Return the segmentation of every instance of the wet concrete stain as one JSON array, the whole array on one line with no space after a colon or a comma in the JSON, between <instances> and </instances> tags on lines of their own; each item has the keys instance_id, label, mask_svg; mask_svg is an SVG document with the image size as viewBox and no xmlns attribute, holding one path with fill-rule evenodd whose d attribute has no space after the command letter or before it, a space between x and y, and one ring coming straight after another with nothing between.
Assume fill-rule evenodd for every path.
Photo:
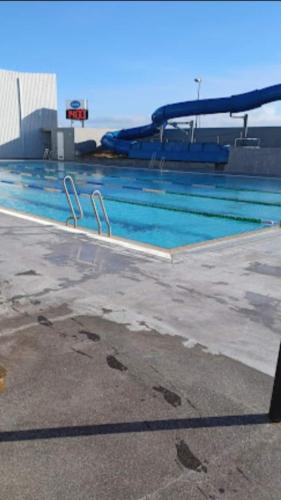
<instances>
[{"instance_id":1,"label":"wet concrete stain","mask_svg":"<svg viewBox=\"0 0 281 500\"><path fill-rule=\"evenodd\" d=\"M106 308L102 307L102 310L104 314L108 314L112 312L112 309L108 308Z\"/></svg>"},{"instance_id":2,"label":"wet concrete stain","mask_svg":"<svg viewBox=\"0 0 281 500\"><path fill-rule=\"evenodd\" d=\"M212 495L210 495L203 490L202 488L197 485L196 488L201 494L205 499L210 500L216 500L216 498Z\"/></svg>"},{"instance_id":3,"label":"wet concrete stain","mask_svg":"<svg viewBox=\"0 0 281 500\"><path fill-rule=\"evenodd\" d=\"M145 321L141 320L140 322L139 320L139 324L140 326L144 326L148 329L151 330L151 328Z\"/></svg>"},{"instance_id":4,"label":"wet concrete stain","mask_svg":"<svg viewBox=\"0 0 281 500\"><path fill-rule=\"evenodd\" d=\"M156 316L152 317L158 321L162 322L163 320L164 319L158 316Z\"/></svg>"},{"instance_id":5,"label":"wet concrete stain","mask_svg":"<svg viewBox=\"0 0 281 500\"><path fill-rule=\"evenodd\" d=\"M221 304L227 304L227 301L223 298L217 295L211 295L202 293L192 288L186 287L181 285L177 285L177 288L181 289L187 292L192 296L206 299L205 298L213 300Z\"/></svg>"},{"instance_id":6,"label":"wet concrete stain","mask_svg":"<svg viewBox=\"0 0 281 500\"><path fill-rule=\"evenodd\" d=\"M91 359L93 359L91 358L93 357L88 354L82 351L72 348L73 351L79 354L87 357Z\"/></svg>"},{"instance_id":7,"label":"wet concrete stain","mask_svg":"<svg viewBox=\"0 0 281 500\"><path fill-rule=\"evenodd\" d=\"M281 308L281 300L275 298L271 296L257 293L255 292L249 291L245 293L245 298L251 307L232 307L231 309L246 317L250 320L257 323L262 324L267 328L276 333L280 334Z\"/></svg>"},{"instance_id":8,"label":"wet concrete stain","mask_svg":"<svg viewBox=\"0 0 281 500\"><path fill-rule=\"evenodd\" d=\"M173 302L178 303L184 303L185 301L181 299L172 299Z\"/></svg>"},{"instance_id":9,"label":"wet concrete stain","mask_svg":"<svg viewBox=\"0 0 281 500\"><path fill-rule=\"evenodd\" d=\"M108 366L111 368L116 369L122 371L126 371L128 368L121 363L116 357L112 355L108 355L106 358Z\"/></svg>"},{"instance_id":10,"label":"wet concrete stain","mask_svg":"<svg viewBox=\"0 0 281 500\"><path fill-rule=\"evenodd\" d=\"M273 266L268 264L262 263L256 261L256 262L251 263L246 269L249 271L278 278L280 278L281 276L281 266Z\"/></svg>"},{"instance_id":11,"label":"wet concrete stain","mask_svg":"<svg viewBox=\"0 0 281 500\"><path fill-rule=\"evenodd\" d=\"M13 302L14 302L26 297L25 295L16 295L12 297L11 297L10 301Z\"/></svg>"},{"instance_id":12,"label":"wet concrete stain","mask_svg":"<svg viewBox=\"0 0 281 500\"><path fill-rule=\"evenodd\" d=\"M223 494L225 491L225 489L224 488L220 488L218 489L219 493Z\"/></svg>"},{"instance_id":13,"label":"wet concrete stain","mask_svg":"<svg viewBox=\"0 0 281 500\"><path fill-rule=\"evenodd\" d=\"M197 411L198 411L198 409L192 402L189 398L186 398L186 400L191 407Z\"/></svg>"},{"instance_id":14,"label":"wet concrete stain","mask_svg":"<svg viewBox=\"0 0 281 500\"><path fill-rule=\"evenodd\" d=\"M90 340L94 342L100 341L100 336L98 334L84 330L80 330L79 333L80 334L84 335Z\"/></svg>"},{"instance_id":15,"label":"wet concrete stain","mask_svg":"<svg viewBox=\"0 0 281 500\"><path fill-rule=\"evenodd\" d=\"M5 390L5 386L6 380L7 371L4 367L0 365L0 393L4 391Z\"/></svg>"},{"instance_id":16,"label":"wet concrete stain","mask_svg":"<svg viewBox=\"0 0 281 500\"><path fill-rule=\"evenodd\" d=\"M40 323L40 324L48 327L52 327L53 325L53 323L44 316L43 315L39 315L37 318L38 323Z\"/></svg>"},{"instance_id":17,"label":"wet concrete stain","mask_svg":"<svg viewBox=\"0 0 281 500\"><path fill-rule=\"evenodd\" d=\"M72 317L74 318L71 318L71 322L72 321L79 325L83 327L83 322L82 322L78 319L76 317Z\"/></svg>"},{"instance_id":18,"label":"wet concrete stain","mask_svg":"<svg viewBox=\"0 0 281 500\"><path fill-rule=\"evenodd\" d=\"M154 386L153 389L163 394L164 398L168 403L174 407L177 407L181 405L181 397L174 392L171 391L161 386Z\"/></svg>"},{"instance_id":19,"label":"wet concrete stain","mask_svg":"<svg viewBox=\"0 0 281 500\"><path fill-rule=\"evenodd\" d=\"M242 469L237 466L236 468L239 473L248 481L250 482L250 480L247 476Z\"/></svg>"},{"instance_id":20,"label":"wet concrete stain","mask_svg":"<svg viewBox=\"0 0 281 500\"><path fill-rule=\"evenodd\" d=\"M132 276L126 276L126 278L132 281L137 282L141 282L142 280Z\"/></svg>"},{"instance_id":21,"label":"wet concrete stain","mask_svg":"<svg viewBox=\"0 0 281 500\"><path fill-rule=\"evenodd\" d=\"M202 472L207 473L207 467L204 465L202 463L192 452L185 441L181 440L177 442L176 443L177 457L179 461L184 467L197 472Z\"/></svg>"},{"instance_id":22,"label":"wet concrete stain","mask_svg":"<svg viewBox=\"0 0 281 500\"><path fill-rule=\"evenodd\" d=\"M40 276L42 275L33 270L27 270L29 271L25 271L17 273L16 274L15 276Z\"/></svg>"},{"instance_id":23,"label":"wet concrete stain","mask_svg":"<svg viewBox=\"0 0 281 500\"><path fill-rule=\"evenodd\" d=\"M206 264L202 264L202 267L210 269L215 268L215 266L213 265Z\"/></svg>"},{"instance_id":24,"label":"wet concrete stain","mask_svg":"<svg viewBox=\"0 0 281 500\"><path fill-rule=\"evenodd\" d=\"M8 303L11 302L13 303L22 299L29 300L31 303L31 300L38 300L35 298L43 296L51 292L55 292L58 290L55 288L45 288L40 292L32 294L18 295L16 295L7 300Z\"/></svg>"}]
</instances>

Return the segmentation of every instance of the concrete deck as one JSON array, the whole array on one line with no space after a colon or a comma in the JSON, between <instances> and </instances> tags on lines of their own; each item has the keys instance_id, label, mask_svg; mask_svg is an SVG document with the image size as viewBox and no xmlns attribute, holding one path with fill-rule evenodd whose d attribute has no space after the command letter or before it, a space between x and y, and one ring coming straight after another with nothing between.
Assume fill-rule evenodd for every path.
<instances>
[{"instance_id":1,"label":"concrete deck","mask_svg":"<svg viewBox=\"0 0 281 500\"><path fill-rule=\"evenodd\" d=\"M281 426L268 422L267 416L281 331L281 297L280 288L281 230L270 230L243 240L225 242L176 255L169 261L96 241L80 234L74 235L55 228L1 214L0 219L1 246L0 251L1 302L0 315L0 366L7 371L0 398L0 499L137 500L180 499L279 499L281 485L280 468Z\"/></svg>"}]
</instances>

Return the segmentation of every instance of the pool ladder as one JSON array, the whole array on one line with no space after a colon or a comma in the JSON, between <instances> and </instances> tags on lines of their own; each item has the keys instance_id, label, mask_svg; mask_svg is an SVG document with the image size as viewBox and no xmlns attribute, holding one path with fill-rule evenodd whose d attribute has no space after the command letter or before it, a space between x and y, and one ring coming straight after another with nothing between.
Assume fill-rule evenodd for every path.
<instances>
[{"instance_id":1,"label":"pool ladder","mask_svg":"<svg viewBox=\"0 0 281 500\"><path fill-rule=\"evenodd\" d=\"M83 210L81 206L79 198L73 179L70 175L66 175L68 176L65 176L63 181L64 185L64 189L69 207L71 212L71 214L66 220L66 226L70 222L68 221L73 220L74 226L76 229L78 219L82 219L84 214L83 215ZM67 181L69 181L72 188L73 193L76 204L78 208L78 215L76 215L71 199L70 193L68 188L67 185Z\"/></svg>"},{"instance_id":2,"label":"pool ladder","mask_svg":"<svg viewBox=\"0 0 281 500\"><path fill-rule=\"evenodd\" d=\"M154 167L157 160L157 154L158 153L154 152L151 157L150 160L149 164L149 168L153 168ZM162 173L163 167L164 169L166 159L165 158L163 155L158 161L158 164L161 171Z\"/></svg>"},{"instance_id":3,"label":"pool ladder","mask_svg":"<svg viewBox=\"0 0 281 500\"><path fill-rule=\"evenodd\" d=\"M110 237L112 233L111 232L111 228L109 220L102 196L100 191L99 190L95 190L91 195L90 197L93 209L96 219L98 226L98 233L102 235L102 226L99 214L98 213L97 207L96 205L95 198L99 200L100 204L103 214L107 228L107 236Z\"/></svg>"},{"instance_id":4,"label":"pool ladder","mask_svg":"<svg viewBox=\"0 0 281 500\"><path fill-rule=\"evenodd\" d=\"M71 214L66 220L66 225L68 225L69 221L73 220L74 227L76 228L79 220L83 218L84 214L75 185L73 178L69 175L65 176L63 181L64 189ZM102 226L95 199L99 200L107 228L107 236L109 237L112 235L110 223L101 193L99 190L95 190L90 196L94 214L97 222L98 228L98 234L102 235ZM78 216L76 214L71 198L68 186L67 185L67 181L69 181L71 186L74 197L78 210Z\"/></svg>"}]
</instances>

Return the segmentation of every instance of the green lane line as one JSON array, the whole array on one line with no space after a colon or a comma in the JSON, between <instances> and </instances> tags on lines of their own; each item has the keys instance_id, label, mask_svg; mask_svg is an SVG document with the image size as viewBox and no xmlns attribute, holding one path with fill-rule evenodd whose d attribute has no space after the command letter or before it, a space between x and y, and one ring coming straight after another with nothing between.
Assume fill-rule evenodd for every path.
<instances>
[{"instance_id":1,"label":"green lane line","mask_svg":"<svg viewBox=\"0 0 281 500\"><path fill-rule=\"evenodd\" d=\"M281 207L281 203L276 203L264 201L255 200L251 201L252 200L242 199L238 200L238 199L232 197L228 197L209 195L190 193L184 193L172 191L166 191L163 193L168 194L177 195L181 196L194 197L202 198L219 200L226 201L233 201L239 203L244 203L269 206Z\"/></svg>"},{"instance_id":2,"label":"green lane line","mask_svg":"<svg viewBox=\"0 0 281 500\"><path fill-rule=\"evenodd\" d=\"M263 223L261 219L256 218L252 217L246 217L227 214L221 214L215 213L196 210L188 209L180 207L173 207L156 203L150 203L142 201L137 200L131 200L113 197L106 195L103 198L106 200L126 204L143 206L153 208L157 208L177 212L188 213L210 217L222 218L234 220L238 221L251 222L261 224Z\"/></svg>"}]
</instances>

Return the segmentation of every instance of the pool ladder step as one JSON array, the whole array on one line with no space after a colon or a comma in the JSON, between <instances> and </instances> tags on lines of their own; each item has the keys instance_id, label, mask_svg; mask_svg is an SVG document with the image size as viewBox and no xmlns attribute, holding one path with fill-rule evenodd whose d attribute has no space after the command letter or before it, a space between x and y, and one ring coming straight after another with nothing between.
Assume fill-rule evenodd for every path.
<instances>
[{"instance_id":1,"label":"pool ladder step","mask_svg":"<svg viewBox=\"0 0 281 500\"><path fill-rule=\"evenodd\" d=\"M79 196L73 179L70 175L64 176L64 189L71 214L66 220L66 225L68 225L69 221L72 220L75 228L77 227L78 221L82 219L84 215L82 207L80 203ZM98 234L102 235L102 225L100 217L98 211L96 201L97 200L99 201L102 211L107 228L107 236L110 237L112 233L108 215L106 210L101 192L99 190L95 190L90 196L94 214L97 222L98 228ZM67 180L70 183L74 197L78 210L78 214L76 214L71 198L69 189L67 185Z\"/></svg>"}]
</instances>

